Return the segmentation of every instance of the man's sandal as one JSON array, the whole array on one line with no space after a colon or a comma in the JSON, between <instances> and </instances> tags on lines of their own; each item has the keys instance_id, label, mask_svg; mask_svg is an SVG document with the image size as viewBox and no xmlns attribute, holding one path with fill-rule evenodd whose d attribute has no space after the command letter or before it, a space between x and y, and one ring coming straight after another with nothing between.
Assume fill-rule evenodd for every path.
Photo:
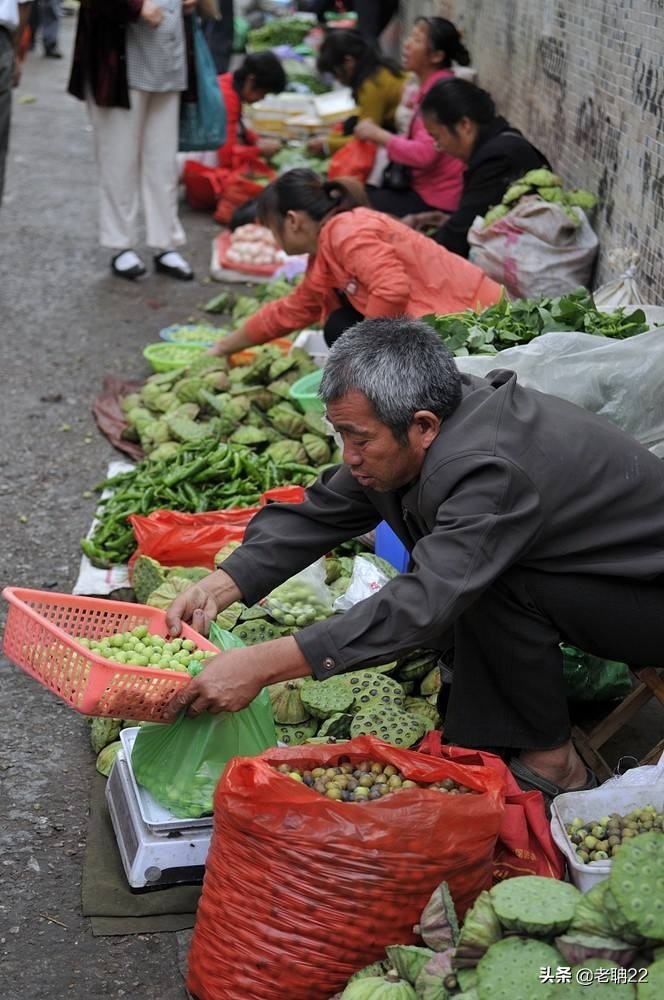
<instances>
[{"instance_id":1,"label":"man's sandal","mask_svg":"<svg viewBox=\"0 0 664 1000\"><path fill-rule=\"evenodd\" d=\"M541 792L544 797L547 814L549 813L552 800L557 796L568 792L585 791L598 787L599 783L596 775L586 766L586 781L582 785L572 788L566 788L555 784L533 770L516 756L509 763L509 768L516 780L520 788L524 791L536 790Z\"/></svg>"}]
</instances>

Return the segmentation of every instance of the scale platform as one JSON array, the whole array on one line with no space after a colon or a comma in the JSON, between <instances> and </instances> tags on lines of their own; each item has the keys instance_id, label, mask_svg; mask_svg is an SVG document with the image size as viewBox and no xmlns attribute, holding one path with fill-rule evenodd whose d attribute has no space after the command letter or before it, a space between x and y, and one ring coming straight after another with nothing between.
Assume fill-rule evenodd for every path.
<instances>
[{"instance_id":1,"label":"scale platform","mask_svg":"<svg viewBox=\"0 0 664 1000\"><path fill-rule=\"evenodd\" d=\"M179 818L156 802L147 790L137 784L131 765L131 751L139 728L124 729L120 735L123 746L116 756L106 787L106 799L121 858L128 882L133 891L144 891L177 884L195 884L202 882L212 831L212 817L204 817L199 819Z\"/></svg>"}]
</instances>

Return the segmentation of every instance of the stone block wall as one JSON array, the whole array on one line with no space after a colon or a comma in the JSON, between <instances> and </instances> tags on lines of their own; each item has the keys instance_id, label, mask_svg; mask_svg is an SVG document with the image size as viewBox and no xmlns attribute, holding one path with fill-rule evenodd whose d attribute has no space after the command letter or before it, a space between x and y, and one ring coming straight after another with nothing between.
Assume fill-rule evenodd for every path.
<instances>
[{"instance_id":1,"label":"stone block wall","mask_svg":"<svg viewBox=\"0 0 664 1000\"><path fill-rule=\"evenodd\" d=\"M439 14L452 19L462 30L481 84L492 93L499 111L549 157L554 167L570 185L587 188L599 194L601 205L595 222L601 245L596 284L613 277L607 258L612 248L627 247L640 251L639 283L648 302L664 304L664 0L433 0L401 0L405 31L416 15Z\"/></svg>"}]
</instances>

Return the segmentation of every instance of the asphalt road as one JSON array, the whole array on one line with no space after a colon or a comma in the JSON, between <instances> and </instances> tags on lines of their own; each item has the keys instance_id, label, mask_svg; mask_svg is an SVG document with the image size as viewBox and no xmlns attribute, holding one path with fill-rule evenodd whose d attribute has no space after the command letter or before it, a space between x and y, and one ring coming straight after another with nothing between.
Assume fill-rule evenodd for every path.
<instances>
[{"instance_id":1,"label":"asphalt road","mask_svg":"<svg viewBox=\"0 0 664 1000\"><path fill-rule=\"evenodd\" d=\"M77 578L80 540L91 523L94 501L82 495L104 476L109 459L120 457L96 429L90 405L105 373L134 378L150 374L140 352L164 326L192 316L212 292L197 280L188 284L150 274L134 285L111 276L108 253L97 246L97 187L91 135L84 106L65 93L70 58L55 62L34 51L28 57L16 96L33 95L37 101L14 106L5 200L0 212L0 427L1 583L68 592ZM88 1000L92 997L130 997L142 1000L181 1000L185 996L177 957L185 936L171 934L94 938L80 911L80 885L90 783L95 768L84 719L2 658L0 668L3 711L0 738L0 996L8 1000ZM218 228L209 216L192 214L183 206L182 218L190 240L186 252L198 277L207 283L211 241ZM70 53L75 18L63 19L62 48Z\"/></svg>"}]
</instances>

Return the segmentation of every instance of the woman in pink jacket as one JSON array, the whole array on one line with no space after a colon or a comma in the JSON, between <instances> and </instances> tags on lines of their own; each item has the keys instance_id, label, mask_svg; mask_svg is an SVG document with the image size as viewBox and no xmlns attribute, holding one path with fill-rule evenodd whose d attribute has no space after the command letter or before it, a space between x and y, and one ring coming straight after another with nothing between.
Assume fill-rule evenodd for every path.
<instances>
[{"instance_id":1,"label":"woman in pink jacket","mask_svg":"<svg viewBox=\"0 0 664 1000\"><path fill-rule=\"evenodd\" d=\"M381 187L367 188L371 207L400 218L409 214L435 209L448 213L456 211L461 197L465 165L456 158L438 151L426 129L419 108L426 94L436 83L454 76L451 66L453 61L464 66L469 64L470 58L457 29L449 20L437 17L417 19L404 45L404 68L414 73L419 82L419 88L410 99L412 115L406 135L395 135L366 119L359 122L354 131L355 137L371 141L385 148L390 162L399 166L391 169L392 178L396 172L403 187L395 191L386 176Z\"/></svg>"},{"instance_id":2,"label":"woman in pink jacket","mask_svg":"<svg viewBox=\"0 0 664 1000\"><path fill-rule=\"evenodd\" d=\"M309 263L303 280L290 295L267 304L212 349L210 353L227 354L297 331L311 324L322 324L327 344L333 343L346 329L365 318L406 315L413 317L484 308L499 301L503 288L467 260L447 250L393 218L364 206L364 190L357 181L324 181L310 169L292 169L266 188L258 203L258 220L269 227L280 246L289 254L309 253Z\"/></svg>"}]
</instances>

